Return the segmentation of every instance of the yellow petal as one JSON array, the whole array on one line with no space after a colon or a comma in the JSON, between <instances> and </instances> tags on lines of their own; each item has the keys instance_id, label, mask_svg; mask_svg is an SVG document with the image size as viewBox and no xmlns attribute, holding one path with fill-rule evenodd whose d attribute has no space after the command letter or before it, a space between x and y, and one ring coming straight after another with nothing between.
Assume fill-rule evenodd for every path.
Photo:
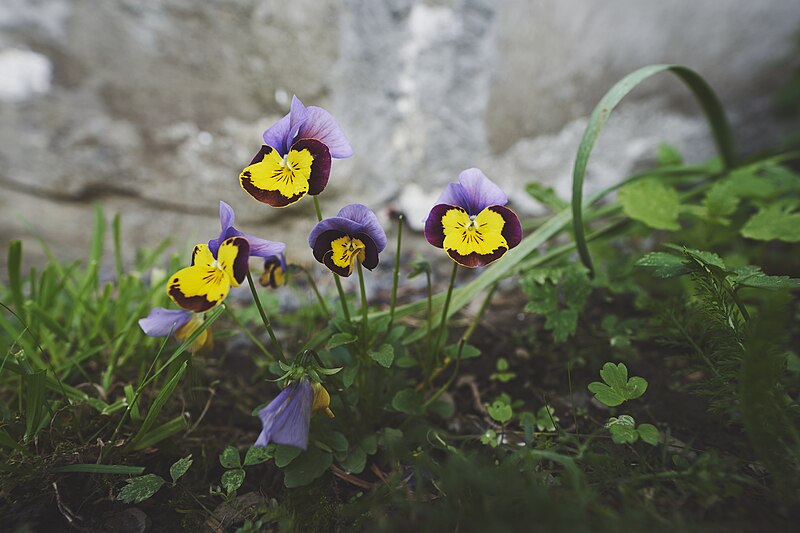
<instances>
[{"instance_id":1,"label":"yellow petal","mask_svg":"<svg viewBox=\"0 0 800 533\"><path fill-rule=\"evenodd\" d=\"M249 258L249 247L245 238L241 237L233 237L226 240L221 244L217 254L217 263L219 267L229 278L229 283L234 287L238 287L245 278L246 274L247 266L246 258L240 258L240 255L244 253L242 246L246 246Z\"/></svg>"},{"instance_id":2,"label":"yellow petal","mask_svg":"<svg viewBox=\"0 0 800 533\"><path fill-rule=\"evenodd\" d=\"M206 244L198 244L194 248L192 256L192 266L205 266L209 267L213 265L215 259L212 253L209 248Z\"/></svg>"},{"instance_id":3,"label":"yellow petal","mask_svg":"<svg viewBox=\"0 0 800 533\"><path fill-rule=\"evenodd\" d=\"M196 312L204 312L214 307L226 297L230 288L229 276L219 268L196 265L181 269L171 277L167 287L167 293L176 304L184 309Z\"/></svg>"},{"instance_id":4,"label":"yellow petal","mask_svg":"<svg viewBox=\"0 0 800 533\"><path fill-rule=\"evenodd\" d=\"M454 208L447 211L442 218L443 231L445 236L443 246L447 250L452 250L460 255L465 256L475 253L482 255L490 255L499 248L508 248L506 239L501 235L505 222L501 215L487 208L481 211L476 217L472 218L462 209Z\"/></svg>"},{"instance_id":5,"label":"yellow petal","mask_svg":"<svg viewBox=\"0 0 800 533\"><path fill-rule=\"evenodd\" d=\"M253 164L245 168L243 173L249 172L249 176L253 186L264 191L276 191L285 198L290 198L307 193L309 189L309 179L311 175L311 168L314 158L308 149L298 150L290 150L286 157L282 158L278 152L274 149L265 155L262 161Z\"/></svg>"},{"instance_id":6,"label":"yellow petal","mask_svg":"<svg viewBox=\"0 0 800 533\"><path fill-rule=\"evenodd\" d=\"M322 410L329 418L334 418L334 413L329 409L330 401L330 396L326 389L319 383L314 383L313 386L314 394L312 406L312 414Z\"/></svg>"},{"instance_id":7,"label":"yellow petal","mask_svg":"<svg viewBox=\"0 0 800 533\"><path fill-rule=\"evenodd\" d=\"M195 316L180 328L174 332L174 337L178 340L182 342L189 338L203 323L203 321L199 316ZM205 348L213 346L213 340L210 328L205 328L195 339L189 346L188 350L192 353L196 353Z\"/></svg>"},{"instance_id":8,"label":"yellow petal","mask_svg":"<svg viewBox=\"0 0 800 533\"><path fill-rule=\"evenodd\" d=\"M348 236L344 236L331 241L332 260L335 265L341 268L348 269L352 272L356 259L363 262L365 255L366 245L359 239L352 238Z\"/></svg>"}]
</instances>

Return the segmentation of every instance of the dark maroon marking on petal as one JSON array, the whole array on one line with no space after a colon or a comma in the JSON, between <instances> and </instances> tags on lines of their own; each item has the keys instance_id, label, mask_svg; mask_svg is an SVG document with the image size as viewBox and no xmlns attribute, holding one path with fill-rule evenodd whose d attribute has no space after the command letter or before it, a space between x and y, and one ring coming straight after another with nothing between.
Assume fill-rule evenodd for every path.
<instances>
[{"instance_id":1,"label":"dark maroon marking on petal","mask_svg":"<svg viewBox=\"0 0 800 533\"><path fill-rule=\"evenodd\" d=\"M333 272L337 274L342 277L348 277L352 274L352 270L349 268L344 268L340 267L333 262L333 254L332 250L330 250L326 253L321 262Z\"/></svg>"},{"instance_id":2,"label":"dark maroon marking on petal","mask_svg":"<svg viewBox=\"0 0 800 533\"><path fill-rule=\"evenodd\" d=\"M432 245L439 248L443 248L443 243L445 236L442 221L443 216L451 209L457 209L466 212L460 207L447 204L436 204L431 210L426 220L424 232L427 241Z\"/></svg>"},{"instance_id":3,"label":"dark maroon marking on petal","mask_svg":"<svg viewBox=\"0 0 800 533\"><path fill-rule=\"evenodd\" d=\"M505 206L494 205L487 208L501 215L505 223L501 233L506 240L509 249L516 247L522 241L522 230L520 221L516 214Z\"/></svg>"},{"instance_id":4,"label":"dark maroon marking on petal","mask_svg":"<svg viewBox=\"0 0 800 533\"><path fill-rule=\"evenodd\" d=\"M500 247L491 254L482 255L474 252L465 256L459 254L453 250L446 250L449 256L455 261L461 265L470 268L485 266L500 258L508 249L504 247Z\"/></svg>"},{"instance_id":5,"label":"dark maroon marking on petal","mask_svg":"<svg viewBox=\"0 0 800 533\"><path fill-rule=\"evenodd\" d=\"M218 302L209 300L204 296L185 296L180 290L178 282L178 278L173 278L170 282L168 289L168 293L179 306L184 309L198 313L207 311L215 306Z\"/></svg>"},{"instance_id":6,"label":"dark maroon marking on petal","mask_svg":"<svg viewBox=\"0 0 800 533\"><path fill-rule=\"evenodd\" d=\"M332 243L335 239L346 236L344 232L336 230L327 230L319 235L313 244L312 248L315 259L320 263L324 263L324 258L326 254L332 251Z\"/></svg>"},{"instance_id":7,"label":"dark maroon marking on petal","mask_svg":"<svg viewBox=\"0 0 800 533\"><path fill-rule=\"evenodd\" d=\"M379 260L379 254L377 246L373 239L365 233L359 233L354 235L354 238L361 240L365 246L365 258L361 265L371 271L372 270L377 267Z\"/></svg>"},{"instance_id":8,"label":"dark maroon marking on petal","mask_svg":"<svg viewBox=\"0 0 800 533\"><path fill-rule=\"evenodd\" d=\"M251 159L250 165L262 162L265 156L272 152L274 149L270 146L266 145L262 145L262 146L255 156Z\"/></svg>"},{"instance_id":9,"label":"dark maroon marking on petal","mask_svg":"<svg viewBox=\"0 0 800 533\"><path fill-rule=\"evenodd\" d=\"M192 253L191 266L195 266L195 259L197 255L199 252L199 245L196 245L194 248Z\"/></svg>"},{"instance_id":10,"label":"dark maroon marking on petal","mask_svg":"<svg viewBox=\"0 0 800 533\"><path fill-rule=\"evenodd\" d=\"M240 183L243 189L254 198L259 201L267 204L273 207L279 208L287 206L297 201L305 195L301 193L290 198L285 197L277 191L269 191L260 189L253 185L251 175L249 171L245 170L240 174Z\"/></svg>"},{"instance_id":11,"label":"dark maroon marking on petal","mask_svg":"<svg viewBox=\"0 0 800 533\"><path fill-rule=\"evenodd\" d=\"M246 238L240 237L232 237L223 242L222 245L231 244L237 247L238 251L233 266L234 279L235 279L239 285L245 281L248 270L248 265L250 245Z\"/></svg>"},{"instance_id":12,"label":"dark maroon marking on petal","mask_svg":"<svg viewBox=\"0 0 800 533\"><path fill-rule=\"evenodd\" d=\"M321 193L327 185L330 173L331 165L331 158L329 148L325 144L318 140L314 139L300 139L293 144L290 150L300 151L307 148L313 158L309 180L308 195L317 195Z\"/></svg>"}]
</instances>

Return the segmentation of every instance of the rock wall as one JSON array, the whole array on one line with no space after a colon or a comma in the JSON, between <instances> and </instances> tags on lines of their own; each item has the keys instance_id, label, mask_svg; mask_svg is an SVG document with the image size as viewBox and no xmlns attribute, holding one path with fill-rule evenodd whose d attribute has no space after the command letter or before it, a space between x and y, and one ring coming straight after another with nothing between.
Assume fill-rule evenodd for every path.
<instances>
[{"instance_id":1,"label":"rock wall","mask_svg":"<svg viewBox=\"0 0 800 533\"><path fill-rule=\"evenodd\" d=\"M601 95L622 76L645 63L672 62L694 67L713 85L738 128L740 146L752 151L768 144L796 125L782 122L768 113L770 99L797 57L794 37L800 26L800 5L795 0L731 1L724 4L676 0L652 2L557 0L296 0L290 3L271 0L3 0L0 13L0 247L12 239L41 237L60 258L81 258L89 244L93 202L102 202L108 214L121 211L128 261L138 247L151 247L170 235L180 251L217 234L217 204L221 198L235 207L242 229L294 245L289 254L307 261L305 237L314 220L310 201L279 211L257 203L239 189L236 176L260 145L260 133L284 113L294 92L307 104L323 105L339 119L356 152L352 159L334 162L330 185L321 198L329 214L346 202L360 201L385 214L389 208L403 210L417 227L442 187L466 167L478 166L510 192L516 209L534 213L538 206L521 192L531 179L551 184L567 197L573 157L587 116ZM694 161L714 153L704 121L680 84L664 75L636 91L604 133L590 167L590 187L614 181L651 158L658 143L668 140ZM26 245L26 259L34 264L44 259L35 243Z\"/></svg>"}]
</instances>

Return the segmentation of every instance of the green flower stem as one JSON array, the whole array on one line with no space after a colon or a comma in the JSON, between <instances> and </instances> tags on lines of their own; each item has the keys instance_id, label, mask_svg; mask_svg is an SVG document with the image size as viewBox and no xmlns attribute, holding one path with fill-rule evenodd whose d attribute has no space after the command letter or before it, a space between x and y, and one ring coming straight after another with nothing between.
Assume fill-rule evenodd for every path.
<instances>
[{"instance_id":1,"label":"green flower stem","mask_svg":"<svg viewBox=\"0 0 800 533\"><path fill-rule=\"evenodd\" d=\"M347 301L341 282L340 278L337 273L332 273L340 300L344 316L348 323L351 323L351 319L347 303ZM323 217L319 201L317 195L313 195L313 198L316 215L319 222L323 221Z\"/></svg>"},{"instance_id":2,"label":"green flower stem","mask_svg":"<svg viewBox=\"0 0 800 533\"><path fill-rule=\"evenodd\" d=\"M448 312L457 273L458 264L454 261L448 288L445 299L440 327L441 327L440 331L436 338L436 340L432 354L438 363L439 352L442 346L442 342L446 341Z\"/></svg>"},{"instance_id":3,"label":"green flower stem","mask_svg":"<svg viewBox=\"0 0 800 533\"><path fill-rule=\"evenodd\" d=\"M239 327L247 336L259 349L267 358L270 362L275 361L275 356L271 354L263 344L258 339L238 318L231 308L226 306L226 310L228 314Z\"/></svg>"},{"instance_id":4,"label":"green flower stem","mask_svg":"<svg viewBox=\"0 0 800 533\"><path fill-rule=\"evenodd\" d=\"M286 358L279 342L272 328L269 320L263 308L251 275L248 268L246 276L256 305L263 322L267 330L273 344L278 353L278 360L282 362L286 362Z\"/></svg>"},{"instance_id":5,"label":"green flower stem","mask_svg":"<svg viewBox=\"0 0 800 533\"><path fill-rule=\"evenodd\" d=\"M361 300L362 321L361 325L362 335L362 344L365 354L369 349L369 345L368 310L368 306L365 285L362 266L360 261L356 261L360 288Z\"/></svg>"},{"instance_id":6,"label":"green flower stem","mask_svg":"<svg viewBox=\"0 0 800 533\"><path fill-rule=\"evenodd\" d=\"M330 315L330 312L325 301L322 296L310 272L302 266L297 266L306 276L313 291L322 310L325 315Z\"/></svg>"},{"instance_id":7,"label":"green flower stem","mask_svg":"<svg viewBox=\"0 0 800 533\"><path fill-rule=\"evenodd\" d=\"M461 356L466 340L463 336L459 343L455 364L453 371L448 379L424 404L424 409L426 409L435 401L447 390L454 380L458 373L460 365Z\"/></svg>"},{"instance_id":8,"label":"green flower stem","mask_svg":"<svg viewBox=\"0 0 800 533\"><path fill-rule=\"evenodd\" d=\"M388 332L392 329L397 298L397 293L399 278L400 259L404 216L401 214L398 219L398 232L393 277L393 281L391 297L390 318L387 330Z\"/></svg>"},{"instance_id":9,"label":"green flower stem","mask_svg":"<svg viewBox=\"0 0 800 533\"><path fill-rule=\"evenodd\" d=\"M468 342L471 337L474 333L476 329L487 309L497 287L497 284L493 284L490 288L480 307L478 312L472 321L466 332L464 333L463 338L465 342Z\"/></svg>"}]
</instances>

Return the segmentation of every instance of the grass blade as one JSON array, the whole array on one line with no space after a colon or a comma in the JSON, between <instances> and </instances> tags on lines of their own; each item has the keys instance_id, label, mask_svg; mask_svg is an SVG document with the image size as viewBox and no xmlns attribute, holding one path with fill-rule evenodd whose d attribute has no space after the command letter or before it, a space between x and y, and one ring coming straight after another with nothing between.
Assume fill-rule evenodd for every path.
<instances>
[{"instance_id":1,"label":"grass blade","mask_svg":"<svg viewBox=\"0 0 800 533\"><path fill-rule=\"evenodd\" d=\"M572 202L573 224L577 248L582 262L592 273L593 267L586 240L583 218L583 186L588 160L595 143L611 113L624 97L642 82L659 73L669 71L679 77L689 88L703 110L709 123L716 146L725 169L729 169L734 165L735 151L732 132L724 111L717 97L708 84L694 71L678 65L651 65L637 70L623 78L606 93L594 109L591 115L577 152L573 173L573 187Z\"/></svg>"},{"instance_id":2,"label":"grass blade","mask_svg":"<svg viewBox=\"0 0 800 533\"><path fill-rule=\"evenodd\" d=\"M50 472L57 473L80 473L103 474L126 475L140 475L145 471L145 467L137 466L115 465L91 464L74 464L53 468Z\"/></svg>"},{"instance_id":3,"label":"grass blade","mask_svg":"<svg viewBox=\"0 0 800 533\"><path fill-rule=\"evenodd\" d=\"M169 380L156 397L145 418L137 434L133 440L134 448L139 449L141 441L153 425L158 415L171 396L180 379L183 375L188 365L188 361L184 361L173 377Z\"/></svg>"}]
</instances>

